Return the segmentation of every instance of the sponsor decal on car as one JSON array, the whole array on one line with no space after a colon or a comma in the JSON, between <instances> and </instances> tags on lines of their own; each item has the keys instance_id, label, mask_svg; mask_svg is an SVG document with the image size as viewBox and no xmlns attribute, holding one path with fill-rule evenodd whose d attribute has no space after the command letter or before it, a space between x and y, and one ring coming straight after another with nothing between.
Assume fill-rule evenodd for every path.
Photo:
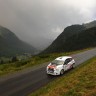
<instances>
[{"instance_id":1,"label":"sponsor decal on car","mask_svg":"<svg viewBox=\"0 0 96 96\"><path fill-rule=\"evenodd\" d=\"M51 65L49 66L48 67L48 68L52 68L53 69L57 67L55 65Z\"/></svg>"}]
</instances>

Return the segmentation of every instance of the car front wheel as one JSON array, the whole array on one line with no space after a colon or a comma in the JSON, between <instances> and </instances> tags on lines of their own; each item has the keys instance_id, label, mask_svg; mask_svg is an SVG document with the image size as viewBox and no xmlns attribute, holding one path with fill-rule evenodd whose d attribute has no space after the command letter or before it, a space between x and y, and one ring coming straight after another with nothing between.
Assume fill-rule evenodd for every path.
<instances>
[{"instance_id":1,"label":"car front wheel","mask_svg":"<svg viewBox=\"0 0 96 96\"><path fill-rule=\"evenodd\" d=\"M60 75L63 75L64 74L64 70L63 69L60 71Z\"/></svg>"}]
</instances>

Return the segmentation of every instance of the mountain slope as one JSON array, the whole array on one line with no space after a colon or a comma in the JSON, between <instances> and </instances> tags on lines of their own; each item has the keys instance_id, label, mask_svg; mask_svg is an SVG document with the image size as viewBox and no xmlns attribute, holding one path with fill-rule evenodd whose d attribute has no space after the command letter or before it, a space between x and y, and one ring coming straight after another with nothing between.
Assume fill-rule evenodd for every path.
<instances>
[{"instance_id":1,"label":"mountain slope","mask_svg":"<svg viewBox=\"0 0 96 96\"><path fill-rule=\"evenodd\" d=\"M75 34L79 34L82 30L85 30L85 27L82 25L72 25L67 27L66 27L62 33L57 37L49 47L42 52L42 53L46 53L49 52L47 53L53 52L57 52L57 49L59 52L59 46L61 46L67 41L65 40Z\"/></svg>"},{"instance_id":2,"label":"mountain slope","mask_svg":"<svg viewBox=\"0 0 96 96\"><path fill-rule=\"evenodd\" d=\"M52 44L53 48L54 47L58 45L59 47L58 43L59 44L63 43L67 40L65 39L75 34L77 34L81 32L81 31L85 29L86 28L82 25L71 25L73 26L69 26L66 28L64 30L57 38Z\"/></svg>"},{"instance_id":3,"label":"mountain slope","mask_svg":"<svg viewBox=\"0 0 96 96\"><path fill-rule=\"evenodd\" d=\"M85 24L83 25L87 28L89 28L96 27L96 20L93 21Z\"/></svg>"},{"instance_id":4,"label":"mountain slope","mask_svg":"<svg viewBox=\"0 0 96 96\"><path fill-rule=\"evenodd\" d=\"M60 34L56 40L45 50L42 52L42 54L47 53L62 52L64 52L76 50L85 48L92 47L96 46L96 27L94 27L86 29L86 28L82 26L82 28L80 29L78 28L78 30L74 30L74 34L72 29L72 27L71 29L72 26L68 28L67 26L67 28L70 29L71 36L68 32L68 30L65 35L65 29L64 32ZM74 27L78 27L77 26L74 26Z\"/></svg>"},{"instance_id":5,"label":"mountain slope","mask_svg":"<svg viewBox=\"0 0 96 96\"><path fill-rule=\"evenodd\" d=\"M12 56L18 54L28 53L35 54L33 53L37 50L35 48L28 44L20 40L16 35L6 28L5 28L1 26L0 27L0 56Z\"/></svg>"},{"instance_id":6,"label":"mountain slope","mask_svg":"<svg viewBox=\"0 0 96 96\"><path fill-rule=\"evenodd\" d=\"M66 42L65 42L63 47L65 48L61 51L70 51L82 49L90 47L95 47L96 45L96 27L92 27L94 28L87 29L82 31L81 33L77 34L74 35L69 38L66 39Z\"/></svg>"}]
</instances>

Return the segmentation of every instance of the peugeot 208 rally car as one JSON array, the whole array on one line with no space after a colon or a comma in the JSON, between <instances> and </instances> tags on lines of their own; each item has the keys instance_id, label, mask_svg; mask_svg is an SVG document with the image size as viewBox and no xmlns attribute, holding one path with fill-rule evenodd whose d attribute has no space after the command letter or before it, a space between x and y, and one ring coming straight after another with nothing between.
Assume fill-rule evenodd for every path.
<instances>
[{"instance_id":1,"label":"peugeot 208 rally car","mask_svg":"<svg viewBox=\"0 0 96 96\"><path fill-rule=\"evenodd\" d=\"M75 61L72 57L68 56L61 56L63 57L59 57L54 60L48 65L46 69L47 73L47 74L54 75L61 75L66 71L74 67L75 63Z\"/></svg>"}]
</instances>

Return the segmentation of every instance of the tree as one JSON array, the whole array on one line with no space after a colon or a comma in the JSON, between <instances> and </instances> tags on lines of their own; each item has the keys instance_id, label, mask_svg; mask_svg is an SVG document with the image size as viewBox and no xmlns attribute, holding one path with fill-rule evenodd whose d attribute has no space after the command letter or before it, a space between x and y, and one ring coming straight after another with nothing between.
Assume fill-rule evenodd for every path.
<instances>
[{"instance_id":1,"label":"tree","mask_svg":"<svg viewBox=\"0 0 96 96\"><path fill-rule=\"evenodd\" d=\"M5 61L1 60L0 64L4 64L4 62Z\"/></svg>"},{"instance_id":2,"label":"tree","mask_svg":"<svg viewBox=\"0 0 96 96\"><path fill-rule=\"evenodd\" d=\"M13 57L12 58L12 62L14 62L18 61L17 57L15 56Z\"/></svg>"}]
</instances>

